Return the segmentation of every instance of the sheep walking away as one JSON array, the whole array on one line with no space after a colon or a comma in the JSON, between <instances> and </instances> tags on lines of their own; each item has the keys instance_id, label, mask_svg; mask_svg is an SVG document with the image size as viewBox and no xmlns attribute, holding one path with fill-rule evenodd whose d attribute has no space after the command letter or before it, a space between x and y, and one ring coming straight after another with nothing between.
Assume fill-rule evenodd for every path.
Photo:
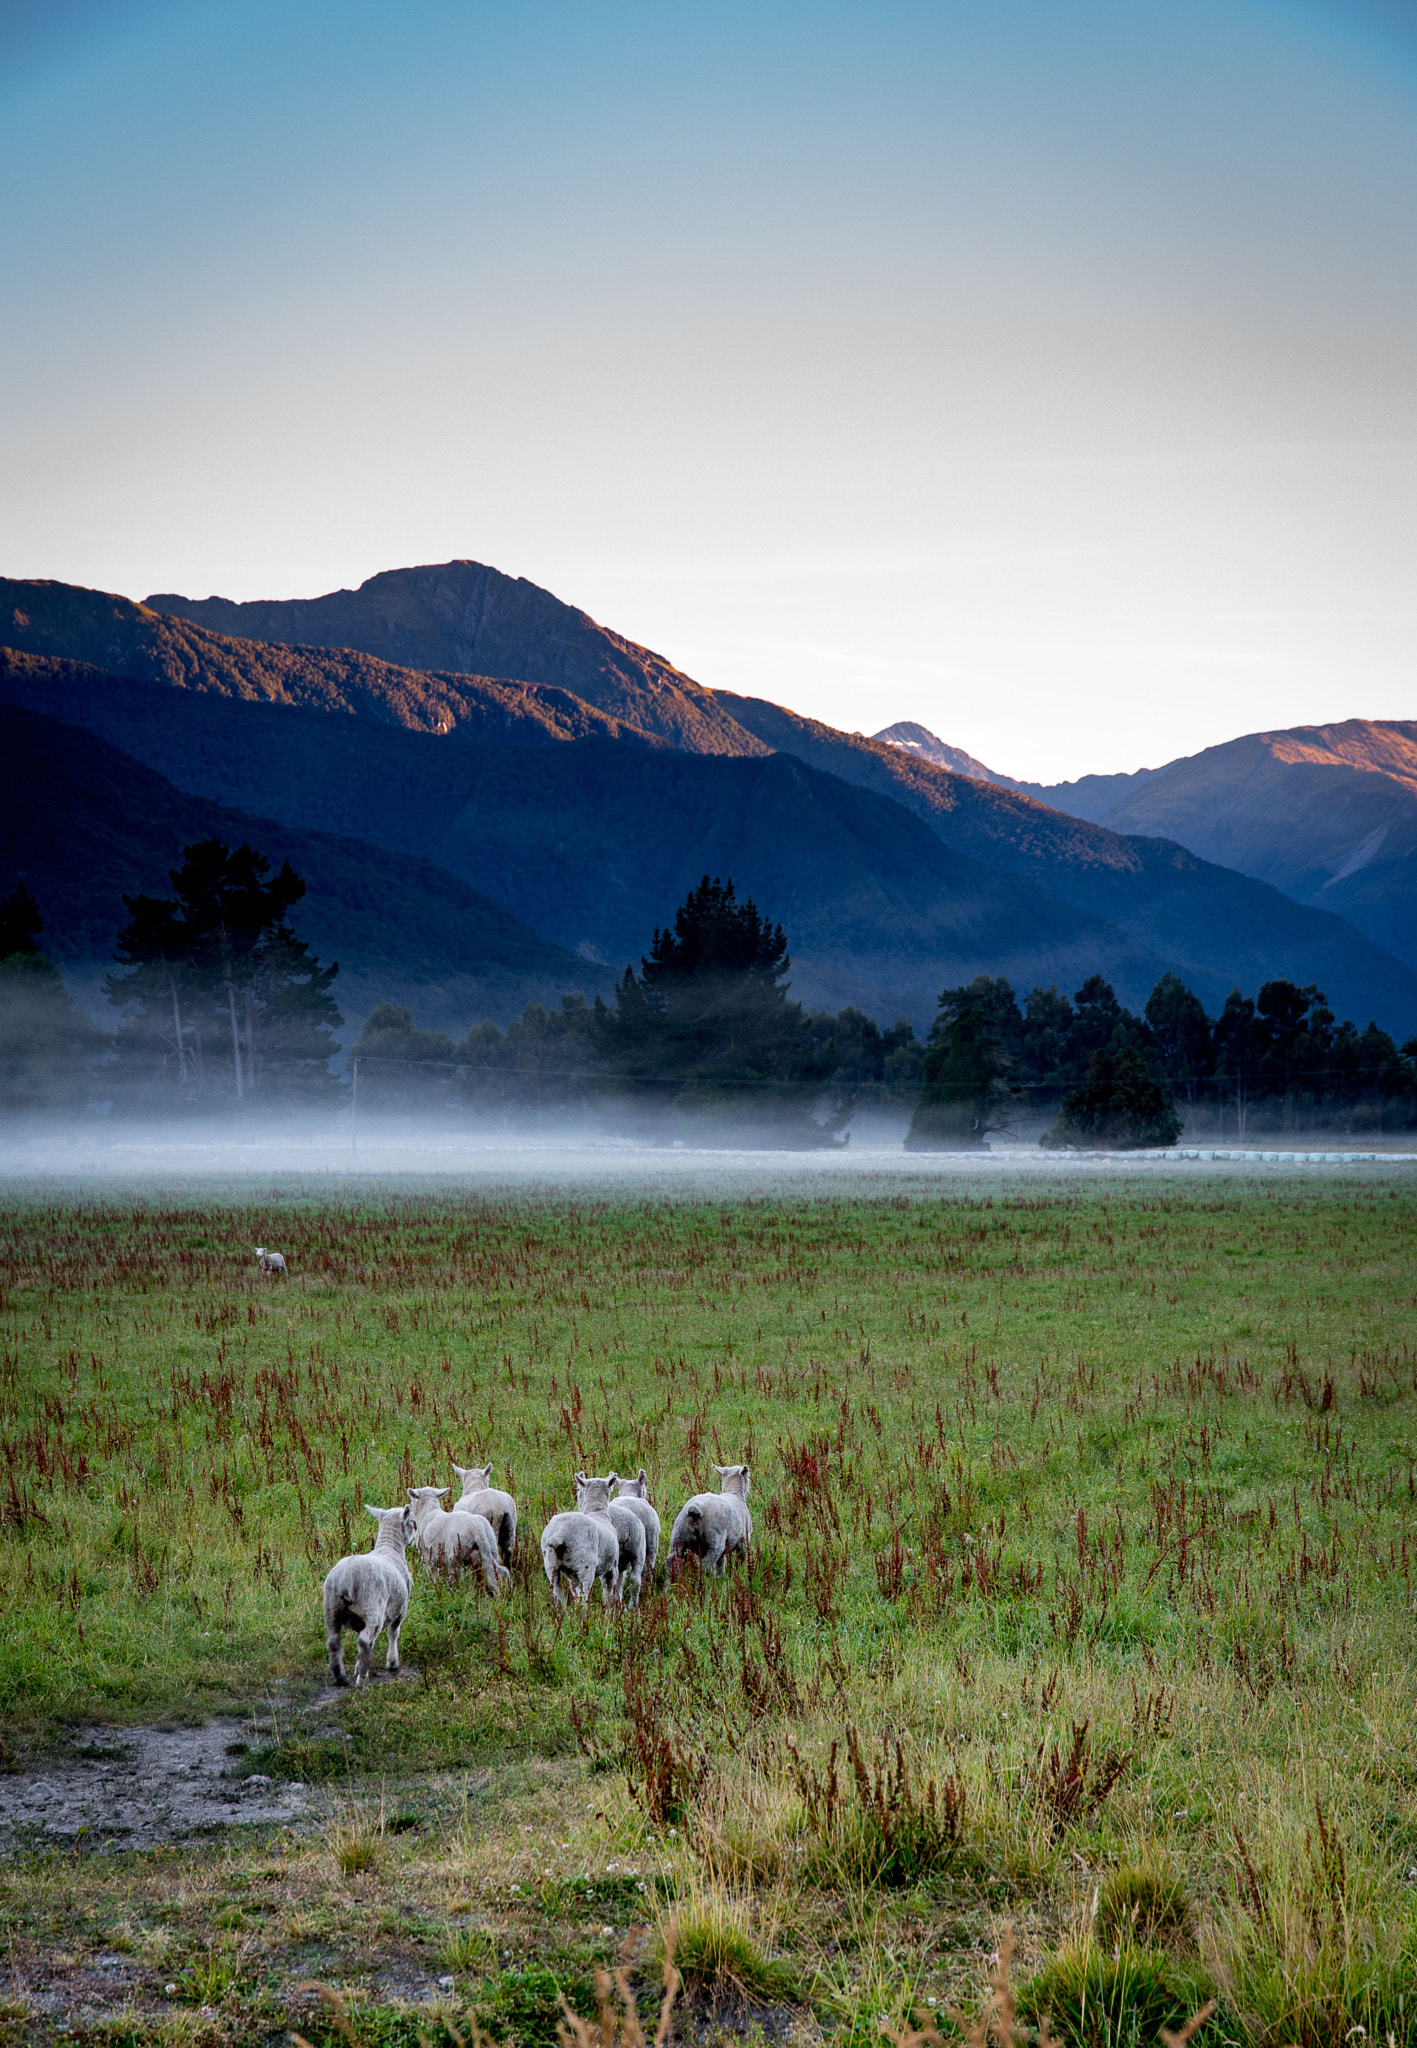
<instances>
[{"instance_id":1,"label":"sheep walking away","mask_svg":"<svg viewBox=\"0 0 1417 2048\"><path fill-rule=\"evenodd\" d=\"M510 1567L515 1557L518 1521L516 1502L510 1493L491 1487L490 1480L494 1467L490 1462L481 1468L463 1468L455 1463L451 1466L462 1485L462 1495L455 1505L454 1512L473 1513L486 1517L496 1536L499 1554L503 1565Z\"/></svg>"},{"instance_id":2,"label":"sheep walking away","mask_svg":"<svg viewBox=\"0 0 1417 2048\"><path fill-rule=\"evenodd\" d=\"M747 1505L751 1468L746 1464L727 1467L713 1466L720 1479L721 1492L717 1495L706 1493L695 1495L681 1508L671 1533L670 1570L672 1576L687 1555L697 1556L704 1570L721 1574L729 1554L740 1553L747 1558L752 1534L752 1517Z\"/></svg>"},{"instance_id":3,"label":"sheep walking away","mask_svg":"<svg viewBox=\"0 0 1417 2048\"><path fill-rule=\"evenodd\" d=\"M399 1670L399 1633L407 1612L412 1580L404 1551L415 1539L414 1515L410 1507L380 1508L366 1504L366 1510L380 1525L372 1551L340 1558L324 1580L323 1599L331 1683L337 1687L349 1684L343 1660L342 1640L344 1629L356 1630L358 1644L354 1685L361 1686L369 1680L375 1641L383 1630L388 1634L387 1669L392 1672Z\"/></svg>"},{"instance_id":4,"label":"sheep walking away","mask_svg":"<svg viewBox=\"0 0 1417 2048\"><path fill-rule=\"evenodd\" d=\"M588 1605L592 1586L599 1580L605 1602L615 1602L619 1589L620 1535L606 1510L610 1502L607 1482L597 1480L589 1489L591 1508L555 1514L541 1535L542 1561L555 1605L562 1606L567 1583L584 1606Z\"/></svg>"},{"instance_id":5,"label":"sheep walking away","mask_svg":"<svg viewBox=\"0 0 1417 2048\"><path fill-rule=\"evenodd\" d=\"M466 1512L462 1502L452 1511L443 1510L440 1499L452 1489L427 1486L408 1490L420 1555L431 1570L457 1571L475 1563L481 1570L486 1587L495 1597L511 1584L511 1572L500 1562L493 1527L483 1514Z\"/></svg>"},{"instance_id":6,"label":"sheep walking away","mask_svg":"<svg viewBox=\"0 0 1417 2048\"><path fill-rule=\"evenodd\" d=\"M645 1574L646 1536L644 1524L626 1503L611 1498L611 1488L618 1484L618 1475L613 1472L604 1478L590 1477L579 1471L575 1479L578 1509L586 1513L607 1515L616 1531L618 1550L616 1598L622 1603L638 1604Z\"/></svg>"},{"instance_id":7,"label":"sheep walking away","mask_svg":"<svg viewBox=\"0 0 1417 2048\"><path fill-rule=\"evenodd\" d=\"M641 1523L645 1534L644 1580L648 1582L652 1577L661 1538L661 1523L657 1512L648 1499L647 1474L642 1465L636 1478L615 1477L616 1495L613 1505L631 1511Z\"/></svg>"}]
</instances>

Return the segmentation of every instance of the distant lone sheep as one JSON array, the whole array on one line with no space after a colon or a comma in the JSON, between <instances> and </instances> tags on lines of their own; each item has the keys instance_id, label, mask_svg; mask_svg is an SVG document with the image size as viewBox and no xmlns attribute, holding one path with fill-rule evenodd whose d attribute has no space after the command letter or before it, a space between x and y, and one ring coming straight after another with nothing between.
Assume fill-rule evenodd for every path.
<instances>
[{"instance_id":1,"label":"distant lone sheep","mask_svg":"<svg viewBox=\"0 0 1417 2048\"><path fill-rule=\"evenodd\" d=\"M480 1468L462 1468L455 1463L451 1465L462 1486L462 1496L455 1505L455 1512L481 1514L490 1522L495 1534L502 1563L510 1568L515 1558L518 1519L516 1502L510 1493L491 1487L489 1483L494 1467L491 1462Z\"/></svg>"},{"instance_id":2,"label":"distant lone sheep","mask_svg":"<svg viewBox=\"0 0 1417 2048\"><path fill-rule=\"evenodd\" d=\"M618 1475L613 1472L604 1478L589 1477L582 1471L576 1474L577 1506L584 1513L608 1515L617 1533L618 1557L616 1596L620 1601L638 1605L645 1575L646 1535L644 1524L627 1503L612 1499L610 1489L618 1483Z\"/></svg>"},{"instance_id":3,"label":"distant lone sheep","mask_svg":"<svg viewBox=\"0 0 1417 2048\"><path fill-rule=\"evenodd\" d=\"M720 1478L721 1494L697 1494L682 1507L673 1525L670 1554L671 1576L686 1555L695 1555L705 1570L721 1574L728 1555L740 1551L746 1558L752 1534L752 1517L747 1505L751 1468L747 1465L713 1468Z\"/></svg>"},{"instance_id":4,"label":"distant lone sheep","mask_svg":"<svg viewBox=\"0 0 1417 2048\"><path fill-rule=\"evenodd\" d=\"M479 1564L486 1587L496 1598L512 1579L509 1570L499 1562L493 1529L484 1514L467 1512L461 1504L451 1512L443 1510L440 1497L451 1489L430 1487L408 1489L420 1554L429 1567L459 1571L464 1565Z\"/></svg>"},{"instance_id":5,"label":"distant lone sheep","mask_svg":"<svg viewBox=\"0 0 1417 2048\"><path fill-rule=\"evenodd\" d=\"M647 1476L645 1468L641 1467L636 1478L617 1477L615 1505L632 1512L641 1521L645 1534L644 1580L651 1580L661 1537L661 1525L659 1515L647 1498Z\"/></svg>"},{"instance_id":6,"label":"distant lone sheep","mask_svg":"<svg viewBox=\"0 0 1417 2048\"><path fill-rule=\"evenodd\" d=\"M372 1552L345 1556L332 1567L324 1582L323 1599L331 1681L336 1687L349 1684L343 1660L342 1635L345 1628L357 1631L358 1648L354 1684L362 1687L369 1679L375 1640L386 1628L388 1633L387 1669L399 1670L399 1633L406 1614L413 1580L404 1553L415 1537L414 1515L410 1507L383 1509L366 1504L366 1510L380 1525Z\"/></svg>"},{"instance_id":7,"label":"distant lone sheep","mask_svg":"<svg viewBox=\"0 0 1417 2048\"><path fill-rule=\"evenodd\" d=\"M256 1253L259 1268L263 1275L270 1277L278 1274L288 1278L288 1271L285 1258L280 1252L257 1246Z\"/></svg>"}]
</instances>

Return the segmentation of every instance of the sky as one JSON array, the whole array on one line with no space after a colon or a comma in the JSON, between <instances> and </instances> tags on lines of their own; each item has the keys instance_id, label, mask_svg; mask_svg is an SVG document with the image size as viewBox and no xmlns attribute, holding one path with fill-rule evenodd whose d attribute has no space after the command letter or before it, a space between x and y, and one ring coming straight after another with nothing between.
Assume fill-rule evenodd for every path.
<instances>
[{"instance_id":1,"label":"sky","mask_svg":"<svg viewBox=\"0 0 1417 2048\"><path fill-rule=\"evenodd\" d=\"M911 718L1007 774L1043 781L1156 764L1247 731L1348 718L1417 718L1417 3L1325 0L925 0L507 0L277 0L0 0L0 570L124 592L310 597L392 567L467 556L532 579L714 686L764 696L856 731Z\"/></svg>"}]
</instances>

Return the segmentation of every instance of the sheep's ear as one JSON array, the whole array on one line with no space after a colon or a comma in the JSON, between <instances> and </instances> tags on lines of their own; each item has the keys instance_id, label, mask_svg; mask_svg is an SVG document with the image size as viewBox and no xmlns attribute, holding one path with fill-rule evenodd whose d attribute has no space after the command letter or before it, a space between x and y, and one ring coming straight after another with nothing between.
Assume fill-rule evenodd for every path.
<instances>
[{"instance_id":1,"label":"sheep's ear","mask_svg":"<svg viewBox=\"0 0 1417 2048\"><path fill-rule=\"evenodd\" d=\"M467 1477L469 1468L464 1468L454 1462L450 1462L451 1468L460 1480L464 1480Z\"/></svg>"},{"instance_id":2,"label":"sheep's ear","mask_svg":"<svg viewBox=\"0 0 1417 2048\"><path fill-rule=\"evenodd\" d=\"M721 1478L727 1476L737 1468L730 1467L723 1467L715 1464L712 1468Z\"/></svg>"},{"instance_id":3,"label":"sheep's ear","mask_svg":"<svg viewBox=\"0 0 1417 2048\"><path fill-rule=\"evenodd\" d=\"M619 1477L617 1473L613 1471L607 1475L606 1481L607 1485L618 1485L619 1481Z\"/></svg>"},{"instance_id":4,"label":"sheep's ear","mask_svg":"<svg viewBox=\"0 0 1417 2048\"><path fill-rule=\"evenodd\" d=\"M583 1485L587 1483L587 1477L584 1471L578 1471L575 1475L574 1483L578 1486Z\"/></svg>"},{"instance_id":5,"label":"sheep's ear","mask_svg":"<svg viewBox=\"0 0 1417 2048\"><path fill-rule=\"evenodd\" d=\"M642 1466L639 1470L636 1482L642 1486L647 1486L647 1474L646 1469Z\"/></svg>"},{"instance_id":6,"label":"sheep's ear","mask_svg":"<svg viewBox=\"0 0 1417 2048\"><path fill-rule=\"evenodd\" d=\"M381 1522L384 1511L365 1502L365 1509L375 1520Z\"/></svg>"}]
</instances>

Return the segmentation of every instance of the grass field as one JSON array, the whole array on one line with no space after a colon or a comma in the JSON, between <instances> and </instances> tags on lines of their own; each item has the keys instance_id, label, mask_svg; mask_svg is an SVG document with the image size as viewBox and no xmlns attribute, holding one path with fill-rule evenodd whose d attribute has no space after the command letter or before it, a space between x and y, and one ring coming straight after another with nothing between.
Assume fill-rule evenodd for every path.
<instances>
[{"instance_id":1,"label":"grass field","mask_svg":"<svg viewBox=\"0 0 1417 2048\"><path fill-rule=\"evenodd\" d=\"M308 1786L305 1825L131 1853L27 1852L0 1865L9 2036L130 2042L331 2039L450 2042L471 2026L522 2043L554 2041L559 1994L589 2012L595 1971L623 1952L649 2012L672 1922L686 2034L868 2043L913 2011L978 2016L1008 1939L1020 2015L1070 2043L1148 2044L1213 1998L1208 2041L1417 2043L1417 1744L1413 1744L1417 1366L1414 1182L1393 1168L1362 1176L1067 1179L693 1198L377 1185L345 1195L268 1185L162 1201L11 1199L3 1229L0 1713L9 1768L58 1751L78 1724L255 1712L245 1769ZM401 1678L306 1714L324 1679L319 1584L332 1559L373 1534L362 1508L491 1457L522 1506L523 1546L509 1599L416 1576ZM655 1587L638 1612L554 1616L535 1541L576 1471L647 1468L662 1516L732 1461L753 1466L751 1567ZM78 1994L99 1955L121 1959L122 1999ZM259 1241L285 1249L291 1281L262 1284L249 1251ZM341 1989L347 2021L299 1984Z\"/></svg>"}]
</instances>

